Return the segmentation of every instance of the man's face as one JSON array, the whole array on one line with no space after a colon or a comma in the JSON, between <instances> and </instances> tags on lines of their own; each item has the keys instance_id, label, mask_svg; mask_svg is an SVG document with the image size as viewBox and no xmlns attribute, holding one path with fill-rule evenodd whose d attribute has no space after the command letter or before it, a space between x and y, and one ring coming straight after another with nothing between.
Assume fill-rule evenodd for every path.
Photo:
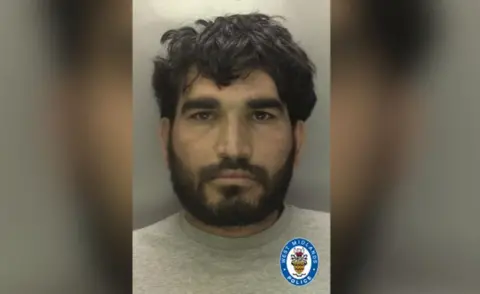
<instances>
[{"instance_id":1,"label":"man's face","mask_svg":"<svg viewBox=\"0 0 480 294\"><path fill-rule=\"evenodd\" d=\"M261 71L254 71L245 78L234 81L231 85L219 88L212 80L197 75L192 71L187 79L190 85L179 99L173 124L164 120L163 130L164 146L174 188L185 209L195 217L204 223L217 226L231 226L246 225L260 221L273 212L281 208L291 178L299 144L301 140L303 124L301 122L293 130L285 105L281 102L274 82L269 75Z\"/></svg>"},{"instance_id":2,"label":"man's face","mask_svg":"<svg viewBox=\"0 0 480 294\"><path fill-rule=\"evenodd\" d=\"M70 144L74 167L77 171L77 179L81 179L85 196L101 213L110 228L131 227L132 149L132 99L131 76L131 1L118 1L101 9L106 13L99 12L97 16L92 18L85 41L86 47L82 54L84 62L71 69L62 99L65 103L62 123L65 124L66 135Z\"/></svg>"},{"instance_id":3,"label":"man's face","mask_svg":"<svg viewBox=\"0 0 480 294\"><path fill-rule=\"evenodd\" d=\"M410 100L406 97L403 82L391 75L379 51L367 41L361 33L361 20L358 14L360 10L354 4L361 1L345 0L337 0L332 3L332 43L331 110L331 186L333 225L342 233L345 228L349 229L358 224L364 213L377 201L375 197L395 179L399 161L403 151L403 145L406 141L405 135L411 126L408 117Z\"/></svg>"}]
</instances>

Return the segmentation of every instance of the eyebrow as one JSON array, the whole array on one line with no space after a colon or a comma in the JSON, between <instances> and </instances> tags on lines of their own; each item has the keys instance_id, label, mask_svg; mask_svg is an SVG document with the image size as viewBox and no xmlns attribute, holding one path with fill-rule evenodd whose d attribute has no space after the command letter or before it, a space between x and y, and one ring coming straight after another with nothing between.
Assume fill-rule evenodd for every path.
<instances>
[{"instance_id":1,"label":"eyebrow","mask_svg":"<svg viewBox=\"0 0 480 294\"><path fill-rule=\"evenodd\" d=\"M256 110L261 109L276 109L283 112L284 111L284 107L283 105L278 99L274 98L257 98L259 99L254 99L247 102L247 106L252 109Z\"/></svg>"},{"instance_id":2,"label":"eyebrow","mask_svg":"<svg viewBox=\"0 0 480 294\"><path fill-rule=\"evenodd\" d=\"M208 97L203 97L205 98L194 99L186 101L182 106L181 111L182 115L183 114L191 110L200 109L206 109L210 110L217 109L221 106L218 100L214 98Z\"/></svg>"},{"instance_id":3,"label":"eyebrow","mask_svg":"<svg viewBox=\"0 0 480 294\"><path fill-rule=\"evenodd\" d=\"M220 108L220 103L217 99L210 97L202 97L204 98L199 98L188 100L182 105L181 109L181 113L184 114L189 111L201 109L206 110L214 110ZM265 109L276 109L283 112L284 110L283 104L276 98L258 98L256 99L250 100L246 103L247 107L254 110Z\"/></svg>"}]
</instances>

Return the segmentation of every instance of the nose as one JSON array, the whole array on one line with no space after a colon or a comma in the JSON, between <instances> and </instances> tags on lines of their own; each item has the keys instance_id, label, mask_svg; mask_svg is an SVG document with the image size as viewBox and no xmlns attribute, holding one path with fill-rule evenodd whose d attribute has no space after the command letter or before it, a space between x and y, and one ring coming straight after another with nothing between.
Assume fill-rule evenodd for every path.
<instances>
[{"instance_id":1,"label":"nose","mask_svg":"<svg viewBox=\"0 0 480 294\"><path fill-rule=\"evenodd\" d=\"M248 128L247 123L237 120L231 119L224 122L220 129L215 147L217 153L220 158L243 158L250 159L252 151L251 140L251 133Z\"/></svg>"}]
</instances>

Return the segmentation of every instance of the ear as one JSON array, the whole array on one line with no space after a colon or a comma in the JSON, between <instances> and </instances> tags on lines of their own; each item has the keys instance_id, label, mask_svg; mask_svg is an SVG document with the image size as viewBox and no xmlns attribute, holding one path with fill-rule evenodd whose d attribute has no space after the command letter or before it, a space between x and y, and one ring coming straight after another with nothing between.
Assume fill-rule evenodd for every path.
<instances>
[{"instance_id":1,"label":"ear","mask_svg":"<svg viewBox=\"0 0 480 294\"><path fill-rule=\"evenodd\" d=\"M167 118L162 118L160 122L159 131L159 135L161 143L162 153L164 161L168 168L168 148L169 140L170 136L169 136L171 129L171 124L169 119Z\"/></svg>"},{"instance_id":2,"label":"ear","mask_svg":"<svg viewBox=\"0 0 480 294\"><path fill-rule=\"evenodd\" d=\"M295 142L295 158L294 163L297 167L300 161L300 157L301 151L303 147L305 139L305 125L304 121L297 121L297 122L294 128L293 134Z\"/></svg>"}]
</instances>

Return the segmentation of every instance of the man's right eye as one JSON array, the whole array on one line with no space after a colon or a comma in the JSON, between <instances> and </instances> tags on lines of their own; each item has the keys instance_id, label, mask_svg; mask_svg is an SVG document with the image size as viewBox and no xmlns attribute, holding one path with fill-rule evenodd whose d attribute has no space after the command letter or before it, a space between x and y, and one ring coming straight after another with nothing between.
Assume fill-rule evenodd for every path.
<instances>
[{"instance_id":1,"label":"man's right eye","mask_svg":"<svg viewBox=\"0 0 480 294\"><path fill-rule=\"evenodd\" d=\"M203 112L198 112L191 115L190 118L195 120L204 121L208 121L213 119L214 118L214 114L212 112L202 111Z\"/></svg>"}]
</instances>

